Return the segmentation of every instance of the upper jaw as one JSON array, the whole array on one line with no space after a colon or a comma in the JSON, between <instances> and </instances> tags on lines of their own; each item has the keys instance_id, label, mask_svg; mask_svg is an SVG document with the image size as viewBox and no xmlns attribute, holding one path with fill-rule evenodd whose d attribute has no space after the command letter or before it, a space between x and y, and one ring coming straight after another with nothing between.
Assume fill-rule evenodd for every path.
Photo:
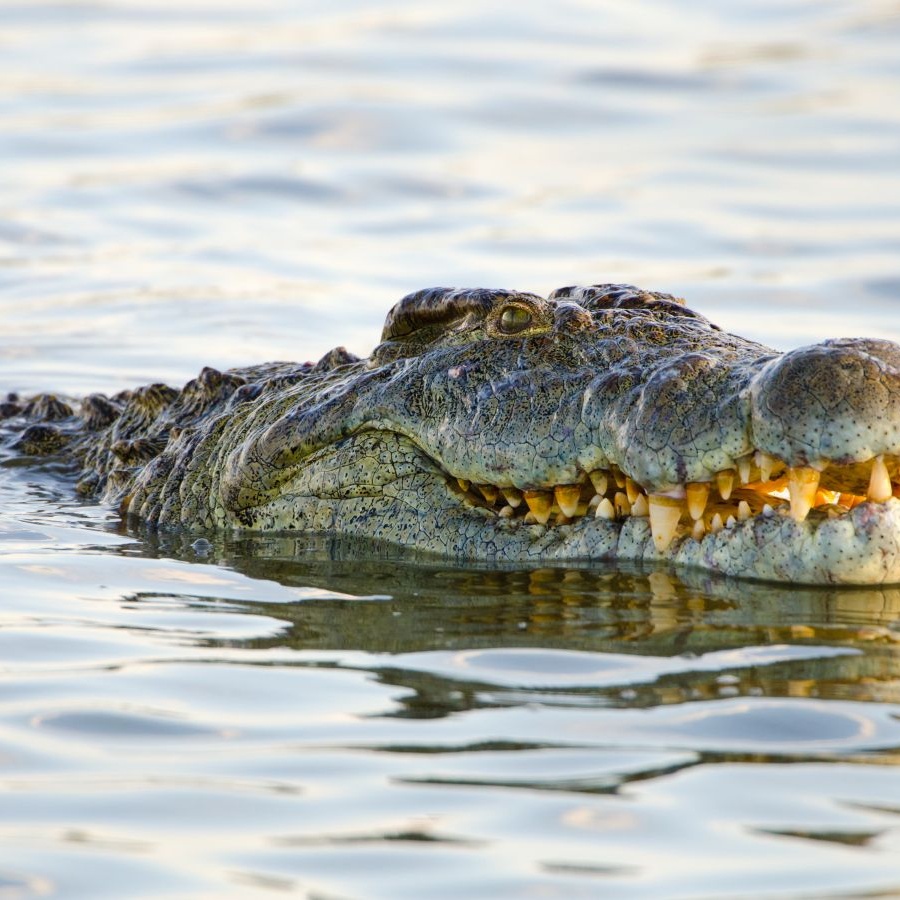
<instances>
[{"instance_id":1,"label":"upper jaw","mask_svg":"<svg viewBox=\"0 0 900 900\"><path fill-rule=\"evenodd\" d=\"M898 526L894 497L900 497L900 347L884 341L847 340L827 342L787 354L749 357L728 366L702 364L699 376L714 393L719 420L700 404L691 405L671 389L671 380L684 372L684 356L660 367L640 388L636 396L597 398L600 414L584 399L579 425L590 422L587 444L572 443L567 452L547 459L518 446L525 466L471 468L448 472L462 477L464 501L487 507L513 527L517 522L567 526L572 520L595 516L620 523L632 517L647 520L656 554L675 554L701 564L682 539L707 548L707 537L737 528L745 537L732 533L710 543L731 547L735 561L723 565L731 574L775 578L772 568L759 559L754 546L784 522L807 526L811 533L844 535L846 547L859 542L857 551L842 550L832 541L809 566L808 580L851 580L847 574L825 577L844 568L847 558L872 555L879 581L890 564L876 561L892 554ZM778 546L791 545L796 555L805 531L783 535ZM874 542L865 534L878 522L881 537ZM714 568L707 553L704 566Z\"/></svg>"}]
</instances>

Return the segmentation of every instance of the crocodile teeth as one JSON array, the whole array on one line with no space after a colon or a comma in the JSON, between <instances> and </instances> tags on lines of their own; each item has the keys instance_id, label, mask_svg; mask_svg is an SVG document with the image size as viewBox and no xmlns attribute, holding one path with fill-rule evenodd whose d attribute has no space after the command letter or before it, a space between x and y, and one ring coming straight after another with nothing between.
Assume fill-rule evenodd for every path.
<instances>
[{"instance_id":1,"label":"crocodile teeth","mask_svg":"<svg viewBox=\"0 0 900 900\"><path fill-rule=\"evenodd\" d=\"M501 493L511 508L517 509L523 501L523 495L516 487L506 487L501 489Z\"/></svg>"},{"instance_id":2,"label":"crocodile teeth","mask_svg":"<svg viewBox=\"0 0 900 900\"><path fill-rule=\"evenodd\" d=\"M717 473L717 484L720 495L724 501L730 498L734 485L734 480L735 474L733 470L725 470Z\"/></svg>"},{"instance_id":3,"label":"crocodile teeth","mask_svg":"<svg viewBox=\"0 0 900 900\"><path fill-rule=\"evenodd\" d=\"M604 471L596 470L589 473L589 477L595 490L597 495L604 496L608 488L608 477Z\"/></svg>"},{"instance_id":4,"label":"crocodile teeth","mask_svg":"<svg viewBox=\"0 0 900 900\"><path fill-rule=\"evenodd\" d=\"M649 506L647 496L640 492L632 504L631 515L637 517L646 517L649 513Z\"/></svg>"},{"instance_id":5,"label":"crocodile teeth","mask_svg":"<svg viewBox=\"0 0 900 900\"><path fill-rule=\"evenodd\" d=\"M741 484L744 485L748 484L751 480L752 460L752 456L746 456L736 461L737 472Z\"/></svg>"},{"instance_id":6,"label":"crocodile teeth","mask_svg":"<svg viewBox=\"0 0 900 900\"><path fill-rule=\"evenodd\" d=\"M615 494L613 502L617 514L621 516L627 516L631 514L631 506L626 493L620 491Z\"/></svg>"},{"instance_id":7,"label":"crocodile teeth","mask_svg":"<svg viewBox=\"0 0 900 900\"><path fill-rule=\"evenodd\" d=\"M658 552L663 552L668 548L675 536L678 524L682 514L683 502L667 496L651 494L649 498L649 514L650 526L654 544Z\"/></svg>"},{"instance_id":8,"label":"crocodile teeth","mask_svg":"<svg viewBox=\"0 0 900 900\"><path fill-rule=\"evenodd\" d=\"M478 490L487 502L491 505L495 504L499 496L499 489L493 485L485 484L476 485Z\"/></svg>"},{"instance_id":9,"label":"crocodile teeth","mask_svg":"<svg viewBox=\"0 0 900 900\"><path fill-rule=\"evenodd\" d=\"M534 516L535 520L540 524L546 524L549 520L551 513L553 502L553 495L546 491L526 490L523 494L530 511Z\"/></svg>"},{"instance_id":10,"label":"crocodile teeth","mask_svg":"<svg viewBox=\"0 0 900 900\"><path fill-rule=\"evenodd\" d=\"M770 481L773 472L778 464L778 460L762 451L757 451L755 455L755 461L760 470L760 480L764 483Z\"/></svg>"},{"instance_id":11,"label":"crocodile teeth","mask_svg":"<svg viewBox=\"0 0 900 900\"><path fill-rule=\"evenodd\" d=\"M885 464L883 456L878 455L875 459L873 463L867 495L868 499L877 502L884 502L891 498L893 493L889 472Z\"/></svg>"},{"instance_id":12,"label":"crocodile teeth","mask_svg":"<svg viewBox=\"0 0 900 900\"><path fill-rule=\"evenodd\" d=\"M701 541L705 535L706 529L702 519L698 519L693 523L692 536L695 541Z\"/></svg>"},{"instance_id":13,"label":"crocodile teeth","mask_svg":"<svg viewBox=\"0 0 900 900\"><path fill-rule=\"evenodd\" d=\"M568 517L572 517L576 515L581 493L581 485L557 485L554 491L556 501L564 515Z\"/></svg>"},{"instance_id":14,"label":"crocodile teeth","mask_svg":"<svg viewBox=\"0 0 900 900\"><path fill-rule=\"evenodd\" d=\"M751 516L751 508L749 504L746 500L741 500L738 506L738 513L737 517L739 521L747 521Z\"/></svg>"},{"instance_id":15,"label":"crocodile teeth","mask_svg":"<svg viewBox=\"0 0 900 900\"><path fill-rule=\"evenodd\" d=\"M719 532L723 529L724 525L721 515L719 513L715 513L711 519L709 531L714 534Z\"/></svg>"},{"instance_id":16,"label":"crocodile teeth","mask_svg":"<svg viewBox=\"0 0 900 900\"><path fill-rule=\"evenodd\" d=\"M707 505L710 489L709 483L704 482L688 483L685 488L688 511L692 519L699 520L703 515Z\"/></svg>"},{"instance_id":17,"label":"crocodile teeth","mask_svg":"<svg viewBox=\"0 0 900 900\"><path fill-rule=\"evenodd\" d=\"M611 501L607 498L603 498L597 506L596 510L595 517L610 520L615 519L615 509Z\"/></svg>"},{"instance_id":18,"label":"crocodile teeth","mask_svg":"<svg viewBox=\"0 0 900 900\"><path fill-rule=\"evenodd\" d=\"M633 505L641 493L640 487L630 478L626 478L625 488L627 497L629 501L629 503Z\"/></svg>"},{"instance_id":19,"label":"crocodile teeth","mask_svg":"<svg viewBox=\"0 0 900 900\"><path fill-rule=\"evenodd\" d=\"M465 492L469 490L470 485L470 481L458 477L457 482L461 490Z\"/></svg>"},{"instance_id":20,"label":"crocodile teeth","mask_svg":"<svg viewBox=\"0 0 900 900\"><path fill-rule=\"evenodd\" d=\"M513 507L509 505L505 505L498 513L499 517L504 518L509 518L514 516L515 511Z\"/></svg>"},{"instance_id":21,"label":"crocodile teeth","mask_svg":"<svg viewBox=\"0 0 900 900\"><path fill-rule=\"evenodd\" d=\"M788 469L788 490L790 498L790 515L795 521L804 522L810 510L814 506L820 478L820 474L817 470L807 467L797 467Z\"/></svg>"}]
</instances>

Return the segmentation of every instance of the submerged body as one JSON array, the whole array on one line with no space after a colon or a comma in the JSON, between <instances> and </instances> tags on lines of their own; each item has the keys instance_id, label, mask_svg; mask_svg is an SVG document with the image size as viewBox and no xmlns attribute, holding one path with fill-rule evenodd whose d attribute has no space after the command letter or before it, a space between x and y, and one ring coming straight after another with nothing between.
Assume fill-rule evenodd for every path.
<instances>
[{"instance_id":1,"label":"submerged body","mask_svg":"<svg viewBox=\"0 0 900 900\"><path fill-rule=\"evenodd\" d=\"M870 584L900 579L900 346L883 340L853 339L830 341L784 354L722 331L672 297L615 284L557 290L549 298L509 291L430 289L406 297L389 313L380 345L363 361L337 348L315 365L276 363L221 373L208 369L179 391L157 384L108 398L94 394L74 406L46 396L0 406L19 454L62 456L78 467L80 492L100 496L153 527L195 530L234 529L364 536L455 559L507 561L659 560L742 577L811 583Z\"/></svg>"}]
</instances>

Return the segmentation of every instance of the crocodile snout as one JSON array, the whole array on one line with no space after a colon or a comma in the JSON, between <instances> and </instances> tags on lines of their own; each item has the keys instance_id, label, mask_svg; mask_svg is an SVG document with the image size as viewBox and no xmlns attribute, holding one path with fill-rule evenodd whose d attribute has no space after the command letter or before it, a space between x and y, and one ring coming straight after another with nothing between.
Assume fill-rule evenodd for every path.
<instances>
[{"instance_id":1,"label":"crocodile snout","mask_svg":"<svg viewBox=\"0 0 900 900\"><path fill-rule=\"evenodd\" d=\"M793 464L822 468L829 463L848 464L870 459L881 454L896 454L900 448L900 346L888 341L865 339L841 339L801 348L774 359L759 372L751 385L752 429L756 447Z\"/></svg>"}]
</instances>

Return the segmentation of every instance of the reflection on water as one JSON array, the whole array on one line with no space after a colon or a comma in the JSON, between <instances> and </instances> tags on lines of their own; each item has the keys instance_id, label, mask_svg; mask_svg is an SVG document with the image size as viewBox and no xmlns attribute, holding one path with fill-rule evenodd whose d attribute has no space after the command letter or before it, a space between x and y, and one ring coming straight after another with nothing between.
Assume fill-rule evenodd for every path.
<instances>
[{"instance_id":1,"label":"reflection on water","mask_svg":"<svg viewBox=\"0 0 900 900\"><path fill-rule=\"evenodd\" d=\"M0 571L6 600L0 621L0 777L7 799L0 812L0 870L18 896L127 894L134 883L153 896L241 896L285 892L331 897L569 897L750 896L889 895L900 888L900 652L900 589L827 590L732 582L696 573L591 567L484 570L397 559L370 546L367 561L335 558L335 543L262 538L195 544L188 538L117 534L104 511L60 500L55 512L29 516L18 473L2 484L5 512L0 529Z\"/></svg>"},{"instance_id":2,"label":"reflection on water","mask_svg":"<svg viewBox=\"0 0 900 900\"><path fill-rule=\"evenodd\" d=\"M75 500L66 472L0 467L0 897L347 898L792 898L900 896L900 589L799 590L642 568L459 569L366 547L339 545L266 538L202 543L123 532L110 512ZM375 344L385 311L401 294L431 284L503 286L546 292L563 284L621 280L682 294L721 325L781 348L843 333L900 338L900 151L900 12L894 1L674 4L670 0L458 3L113 0L104 3L28 0L0 10L0 389L78 394L191 377L202 367L317 358L338 343L364 354Z\"/></svg>"}]
</instances>

